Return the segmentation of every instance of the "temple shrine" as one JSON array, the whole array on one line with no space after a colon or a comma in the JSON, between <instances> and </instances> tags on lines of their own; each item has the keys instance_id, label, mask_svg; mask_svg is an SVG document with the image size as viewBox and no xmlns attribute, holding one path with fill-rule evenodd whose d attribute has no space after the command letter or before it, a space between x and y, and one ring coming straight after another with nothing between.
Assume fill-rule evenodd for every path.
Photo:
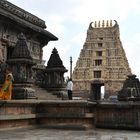
<instances>
[{"instance_id":1,"label":"temple shrine","mask_svg":"<svg viewBox=\"0 0 140 140\"><path fill-rule=\"evenodd\" d=\"M44 79L45 81L43 87L49 91L54 92L52 93L58 95L60 92L65 90L66 86L64 83L64 73L68 71L64 66L62 61L60 57L56 48L54 48L50 57L47 64L45 71L45 75Z\"/></svg>"}]
</instances>

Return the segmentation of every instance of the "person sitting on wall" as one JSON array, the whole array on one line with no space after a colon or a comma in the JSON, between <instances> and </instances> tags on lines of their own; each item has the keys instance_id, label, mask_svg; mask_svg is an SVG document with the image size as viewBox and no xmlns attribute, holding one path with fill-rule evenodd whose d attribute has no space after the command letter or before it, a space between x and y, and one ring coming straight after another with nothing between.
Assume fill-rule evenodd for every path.
<instances>
[{"instance_id":1,"label":"person sitting on wall","mask_svg":"<svg viewBox=\"0 0 140 140\"><path fill-rule=\"evenodd\" d=\"M10 69L7 68L6 70L5 81L0 91L0 99L5 100L10 100L12 96L12 83L14 80L13 76L10 70Z\"/></svg>"},{"instance_id":2,"label":"person sitting on wall","mask_svg":"<svg viewBox=\"0 0 140 140\"><path fill-rule=\"evenodd\" d=\"M67 89L68 95L69 100L72 100L72 95L73 87L73 83L71 77L68 81L67 85Z\"/></svg>"}]
</instances>

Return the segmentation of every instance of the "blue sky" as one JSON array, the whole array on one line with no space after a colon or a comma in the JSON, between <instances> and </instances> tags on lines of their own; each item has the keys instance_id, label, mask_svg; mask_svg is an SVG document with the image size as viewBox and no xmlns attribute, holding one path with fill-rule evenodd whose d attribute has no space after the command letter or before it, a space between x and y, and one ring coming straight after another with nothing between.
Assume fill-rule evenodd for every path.
<instances>
[{"instance_id":1,"label":"blue sky","mask_svg":"<svg viewBox=\"0 0 140 140\"><path fill-rule=\"evenodd\" d=\"M16 5L33 14L39 17L45 21L47 26L47 30L56 35L59 39L58 41L50 42L48 44L44 49L43 59L47 62L51 54L53 48L56 47L62 60L65 67L69 70L69 61L71 55L73 58L73 67L74 67L79 56L80 51L83 47L86 37L86 33L89 25L91 21L106 20L117 20L120 28L120 37L130 66L132 70L132 73L136 74L139 79L140 77L140 7L140 0L8 0ZM69 73L64 74L69 76Z\"/></svg>"}]
</instances>

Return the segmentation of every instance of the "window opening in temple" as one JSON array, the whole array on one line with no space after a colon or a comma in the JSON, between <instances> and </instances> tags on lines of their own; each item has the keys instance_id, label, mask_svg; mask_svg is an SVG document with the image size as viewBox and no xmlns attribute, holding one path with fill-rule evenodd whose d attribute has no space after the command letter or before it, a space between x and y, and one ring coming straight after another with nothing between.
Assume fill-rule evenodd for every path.
<instances>
[{"instance_id":1,"label":"window opening in temple","mask_svg":"<svg viewBox=\"0 0 140 140\"><path fill-rule=\"evenodd\" d=\"M102 36L101 38L98 39L103 40Z\"/></svg>"},{"instance_id":2,"label":"window opening in temple","mask_svg":"<svg viewBox=\"0 0 140 140\"><path fill-rule=\"evenodd\" d=\"M101 78L101 71L94 71L94 78Z\"/></svg>"},{"instance_id":3,"label":"window opening in temple","mask_svg":"<svg viewBox=\"0 0 140 140\"><path fill-rule=\"evenodd\" d=\"M95 66L101 66L102 64L102 60L95 60Z\"/></svg>"},{"instance_id":4,"label":"window opening in temple","mask_svg":"<svg viewBox=\"0 0 140 140\"><path fill-rule=\"evenodd\" d=\"M102 56L102 51L96 51L96 56Z\"/></svg>"},{"instance_id":5,"label":"window opening in temple","mask_svg":"<svg viewBox=\"0 0 140 140\"><path fill-rule=\"evenodd\" d=\"M98 43L98 47L102 47L104 45L102 43Z\"/></svg>"}]
</instances>

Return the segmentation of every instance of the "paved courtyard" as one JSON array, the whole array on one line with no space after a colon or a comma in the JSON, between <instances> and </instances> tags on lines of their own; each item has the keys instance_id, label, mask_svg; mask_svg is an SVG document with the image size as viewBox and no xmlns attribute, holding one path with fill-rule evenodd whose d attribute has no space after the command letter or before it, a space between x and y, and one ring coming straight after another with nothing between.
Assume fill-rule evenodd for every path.
<instances>
[{"instance_id":1,"label":"paved courtyard","mask_svg":"<svg viewBox=\"0 0 140 140\"><path fill-rule=\"evenodd\" d=\"M59 130L51 129L40 128L36 129L22 129L14 130L0 131L0 140L140 140L140 132L138 131L134 131L116 130L101 129L91 130Z\"/></svg>"}]
</instances>

